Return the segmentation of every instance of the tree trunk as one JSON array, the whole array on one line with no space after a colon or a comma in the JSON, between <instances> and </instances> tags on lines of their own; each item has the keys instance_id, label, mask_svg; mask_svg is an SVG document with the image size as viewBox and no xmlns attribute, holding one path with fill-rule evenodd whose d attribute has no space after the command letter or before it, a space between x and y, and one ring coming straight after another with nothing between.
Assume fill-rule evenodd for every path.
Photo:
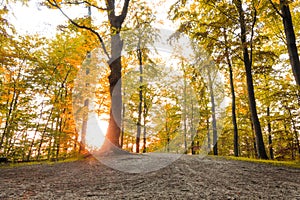
<instances>
[{"instance_id":1,"label":"tree trunk","mask_svg":"<svg viewBox=\"0 0 300 200\"><path fill-rule=\"evenodd\" d=\"M286 39L288 51L290 62L295 80L298 86L300 86L300 65L298 52L296 43L296 39L294 30L293 25L292 18L289 6L287 1L285 0L280 0L280 5L282 17Z\"/></svg>"},{"instance_id":2,"label":"tree trunk","mask_svg":"<svg viewBox=\"0 0 300 200\"><path fill-rule=\"evenodd\" d=\"M267 123L268 129L268 140L269 148L270 158L273 159L274 159L274 156L272 142L272 137L271 132L272 134L271 123L269 118L270 116L270 108L268 105L267 110L268 124Z\"/></svg>"},{"instance_id":3,"label":"tree trunk","mask_svg":"<svg viewBox=\"0 0 300 200\"><path fill-rule=\"evenodd\" d=\"M249 55L246 38L247 33L246 28L246 24L245 20L244 11L242 7L242 1L240 0L236 0L235 3L239 13L239 19L241 31L241 38L243 53L244 62L246 74L247 84L248 96L251 115L252 120L256 137L256 141L258 153L258 157L262 159L268 159L268 157L265 150L265 146L264 144L263 137L259 120L257 113L255 97L254 90L252 72L252 64Z\"/></svg>"},{"instance_id":4,"label":"tree trunk","mask_svg":"<svg viewBox=\"0 0 300 200\"><path fill-rule=\"evenodd\" d=\"M208 154L210 152L211 148L211 143L210 132L209 128L210 130L209 119L208 117L206 120L207 134L207 148Z\"/></svg>"},{"instance_id":5,"label":"tree trunk","mask_svg":"<svg viewBox=\"0 0 300 200\"><path fill-rule=\"evenodd\" d=\"M184 153L187 154L187 85L186 81L185 70L184 71L184 112L183 116L184 124Z\"/></svg>"},{"instance_id":6,"label":"tree trunk","mask_svg":"<svg viewBox=\"0 0 300 200\"><path fill-rule=\"evenodd\" d=\"M111 56L108 62L110 70L110 74L108 78L109 79L110 89L111 102L110 117L109 123L106 135L106 138L101 150L103 152L117 152L121 146L120 145L120 129L122 117L121 113L122 109L122 95L121 90L122 86L121 75L122 66L121 61L121 54L123 47L123 41L121 40L120 33L122 25L126 17L130 0L124 0L124 3L121 14L117 16L115 13L115 1L111 0L107 0L106 3L108 18L110 23L111 45Z\"/></svg>"},{"instance_id":7,"label":"tree trunk","mask_svg":"<svg viewBox=\"0 0 300 200\"><path fill-rule=\"evenodd\" d=\"M210 90L211 104L212 120L213 136L213 151L214 155L218 155L218 151L217 140L218 139L217 128L216 116L215 109L215 102L213 89L213 85L211 75L210 69L208 69L209 86Z\"/></svg>"},{"instance_id":8,"label":"tree trunk","mask_svg":"<svg viewBox=\"0 0 300 200\"><path fill-rule=\"evenodd\" d=\"M146 120L148 113L146 101L146 93L144 96L144 101L143 116L143 120L144 118L143 123L143 153L146 153L147 151L147 145L146 130L147 132L146 125Z\"/></svg>"},{"instance_id":9,"label":"tree trunk","mask_svg":"<svg viewBox=\"0 0 300 200\"><path fill-rule=\"evenodd\" d=\"M143 95L143 78L142 53L140 45L140 38L139 38L137 50L137 52L139 63L140 76L139 77L140 86L139 87L139 97L138 114L137 130L136 141L136 153L139 153L140 147L141 128L142 113Z\"/></svg>"},{"instance_id":10,"label":"tree trunk","mask_svg":"<svg viewBox=\"0 0 300 200\"><path fill-rule=\"evenodd\" d=\"M85 153L86 147L86 140L87 126L89 111L89 99L86 99L84 102L84 107L83 120L82 125L81 136L80 149L79 153Z\"/></svg>"},{"instance_id":11,"label":"tree trunk","mask_svg":"<svg viewBox=\"0 0 300 200\"><path fill-rule=\"evenodd\" d=\"M110 118L106 136L106 139L108 139L110 143L116 147L120 147L119 141L120 135L120 128L118 123L116 122L121 122L122 99L121 90L122 83L121 78L121 51L123 47L123 43L120 37L119 33L115 34L117 35L112 36L111 47L111 51L112 57L110 61L109 60L109 65L111 72L109 76L110 90L111 101ZM105 145L104 143L104 147L106 147Z\"/></svg>"},{"instance_id":12,"label":"tree trunk","mask_svg":"<svg viewBox=\"0 0 300 200\"><path fill-rule=\"evenodd\" d=\"M121 140L120 144L121 148L123 148L124 140L125 127L125 123L124 118L125 120L125 114L126 108L124 103L121 104L123 104L122 107L122 121L121 136ZM125 96L125 93L122 94Z\"/></svg>"},{"instance_id":13,"label":"tree trunk","mask_svg":"<svg viewBox=\"0 0 300 200\"><path fill-rule=\"evenodd\" d=\"M232 122L234 130L234 154L237 158L239 155L239 146L238 129L236 117L236 100L234 86L233 77L233 73L231 61L229 55L229 50L227 46L226 45L226 58L229 69L230 87L232 99L232 104L231 108L232 114ZM227 36L225 30L224 32L225 44L227 45Z\"/></svg>"}]
</instances>

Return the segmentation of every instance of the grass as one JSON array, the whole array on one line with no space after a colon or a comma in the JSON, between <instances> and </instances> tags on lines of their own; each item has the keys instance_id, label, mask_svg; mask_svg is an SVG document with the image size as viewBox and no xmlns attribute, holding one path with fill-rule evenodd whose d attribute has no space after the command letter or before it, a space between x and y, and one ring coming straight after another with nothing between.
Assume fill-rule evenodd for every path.
<instances>
[{"instance_id":1,"label":"grass","mask_svg":"<svg viewBox=\"0 0 300 200\"><path fill-rule=\"evenodd\" d=\"M36 161L26 162L12 163L4 164L0 164L0 168L12 168L25 166L40 165L52 165L60 163L65 163L77 161L83 159L83 157L82 156L79 156L75 157L62 160L54 161L44 160L46 161Z\"/></svg>"},{"instance_id":2,"label":"grass","mask_svg":"<svg viewBox=\"0 0 300 200\"><path fill-rule=\"evenodd\" d=\"M283 161L271 160L267 160L251 158L242 157L226 156L221 156L219 157L224 158L228 160L233 160L249 162L256 163L266 164L278 166L283 166L287 167L298 168L300 169L300 161Z\"/></svg>"}]
</instances>

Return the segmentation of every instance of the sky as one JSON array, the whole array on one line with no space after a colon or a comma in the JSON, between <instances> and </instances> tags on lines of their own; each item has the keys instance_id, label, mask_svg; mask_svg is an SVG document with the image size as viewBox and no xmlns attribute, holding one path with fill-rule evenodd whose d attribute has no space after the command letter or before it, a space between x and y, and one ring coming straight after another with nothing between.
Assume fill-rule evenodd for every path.
<instances>
[{"instance_id":1,"label":"sky","mask_svg":"<svg viewBox=\"0 0 300 200\"><path fill-rule=\"evenodd\" d=\"M66 24L67 20L60 12L59 10L49 9L44 6L39 5L44 0L31 0L27 6L20 4L22 3L12 4L8 4L7 8L14 13L9 16L10 21L14 24L17 30L21 34L37 34L48 37L55 35L55 31L57 26L61 24ZM164 22L164 24L156 23L157 28L171 29L175 30L175 25L171 21L167 19L168 13L168 9L172 4L175 0L163 1L163 6L155 7L155 11L157 11L157 20L160 21L160 20ZM72 18L83 16L87 15L87 9L83 6L78 6L63 10ZM97 18L93 16L93 20L97 20ZM92 10L92 15L94 13Z\"/></svg>"}]
</instances>

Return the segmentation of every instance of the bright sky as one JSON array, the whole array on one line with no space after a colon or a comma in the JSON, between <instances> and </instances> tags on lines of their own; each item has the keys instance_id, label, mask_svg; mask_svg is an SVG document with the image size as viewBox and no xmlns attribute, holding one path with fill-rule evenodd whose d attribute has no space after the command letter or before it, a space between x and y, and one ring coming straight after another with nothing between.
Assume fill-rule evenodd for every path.
<instances>
[{"instance_id":1,"label":"bright sky","mask_svg":"<svg viewBox=\"0 0 300 200\"><path fill-rule=\"evenodd\" d=\"M10 20L15 26L20 34L34 34L36 33L45 36L53 36L55 33L56 27L61 24L65 24L67 20L60 12L59 10L49 9L44 6L39 5L44 0L31 0L28 6L24 6L20 3L14 4L10 4L7 6L10 11L13 11L13 16L10 16ZM156 12L158 13L157 17L158 21L160 20L164 22L164 24L157 24L157 28L170 29L174 30L175 26L171 21L167 19L168 13L168 9L172 4L176 0L171 0L167 1L162 1L164 5L155 8ZM72 18L79 17L87 15L87 8L77 6L71 8L73 9L63 10Z\"/></svg>"}]
</instances>

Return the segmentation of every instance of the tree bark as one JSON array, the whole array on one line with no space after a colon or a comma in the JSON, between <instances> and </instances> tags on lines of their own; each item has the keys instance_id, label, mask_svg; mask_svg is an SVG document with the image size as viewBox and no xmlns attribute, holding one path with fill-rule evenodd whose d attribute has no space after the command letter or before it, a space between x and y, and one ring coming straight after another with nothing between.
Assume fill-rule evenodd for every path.
<instances>
[{"instance_id":1,"label":"tree bark","mask_svg":"<svg viewBox=\"0 0 300 200\"><path fill-rule=\"evenodd\" d=\"M215 102L213 88L213 84L212 82L210 69L208 69L209 86L210 90L210 94L212 107L211 106L212 116L212 120L213 136L213 151L214 155L218 155L218 147L217 142L218 138L217 127L216 117L215 108Z\"/></svg>"},{"instance_id":2,"label":"tree bark","mask_svg":"<svg viewBox=\"0 0 300 200\"><path fill-rule=\"evenodd\" d=\"M104 151L109 151L110 149L114 150L114 147L120 148L120 126L122 118L121 114L122 108L122 100L121 85L122 87L121 74L122 67L121 60L121 52L123 48L123 41L121 40L120 33L122 25L126 17L130 0L125 0L121 14L117 16L115 13L115 1L113 0L106 1L108 17L110 23L111 29L111 57L108 62L111 72L108 78L109 80L110 88L111 104L109 125L108 126L105 143L102 147Z\"/></svg>"},{"instance_id":3,"label":"tree bark","mask_svg":"<svg viewBox=\"0 0 300 200\"><path fill-rule=\"evenodd\" d=\"M231 91L232 101L231 109L232 113L232 122L234 130L234 154L237 158L239 155L239 146L238 129L236 117L236 99L234 87L233 77L233 73L231 61L229 55L229 50L227 46L226 46L225 52L226 50L226 58L229 69L230 88ZM224 32L225 44L227 45L227 37L226 32Z\"/></svg>"},{"instance_id":4,"label":"tree bark","mask_svg":"<svg viewBox=\"0 0 300 200\"><path fill-rule=\"evenodd\" d=\"M140 37L139 39L137 49L137 53L139 64L139 69L140 73L139 80L140 85L139 88L139 96L138 113L137 131L136 140L136 153L139 153L140 147L141 127L142 123L141 122L142 118L142 114L143 96L143 67L142 52L140 44Z\"/></svg>"},{"instance_id":5,"label":"tree bark","mask_svg":"<svg viewBox=\"0 0 300 200\"><path fill-rule=\"evenodd\" d=\"M241 31L241 40L243 52L244 64L246 73L247 85L249 103L251 115L252 120L256 137L256 141L258 153L258 157L262 159L268 159L265 149L261 127L257 113L255 97L253 82L252 71L252 59L250 59L247 45L246 36L247 35L246 28L245 14L243 9L242 6L242 1L240 0L235 0L235 4L237 9L239 13L239 19Z\"/></svg>"},{"instance_id":6,"label":"tree bark","mask_svg":"<svg viewBox=\"0 0 300 200\"><path fill-rule=\"evenodd\" d=\"M270 108L268 105L267 110L268 124L267 123L268 129L268 140L269 148L270 158L273 159L274 159L274 156L272 142L273 144L272 139L271 131L272 133L272 131L270 119L269 120L270 114Z\"/></svg>"},{"instance_id":7,"label":"tree bark","mask_svg":"<svg viewBox=\"0 0 300 200\"><path fill-rule=\"evenodd\" d=\"M299 56L297 47L295 34L293 26L292 18L289 6L287 1L285 0L280 0L280 5L282 20L283 20L284 30L286 38L286 45L287 45L290 62L295 80L298 86L300 86L300 67Z\"/></svg>"}]
</instances>

